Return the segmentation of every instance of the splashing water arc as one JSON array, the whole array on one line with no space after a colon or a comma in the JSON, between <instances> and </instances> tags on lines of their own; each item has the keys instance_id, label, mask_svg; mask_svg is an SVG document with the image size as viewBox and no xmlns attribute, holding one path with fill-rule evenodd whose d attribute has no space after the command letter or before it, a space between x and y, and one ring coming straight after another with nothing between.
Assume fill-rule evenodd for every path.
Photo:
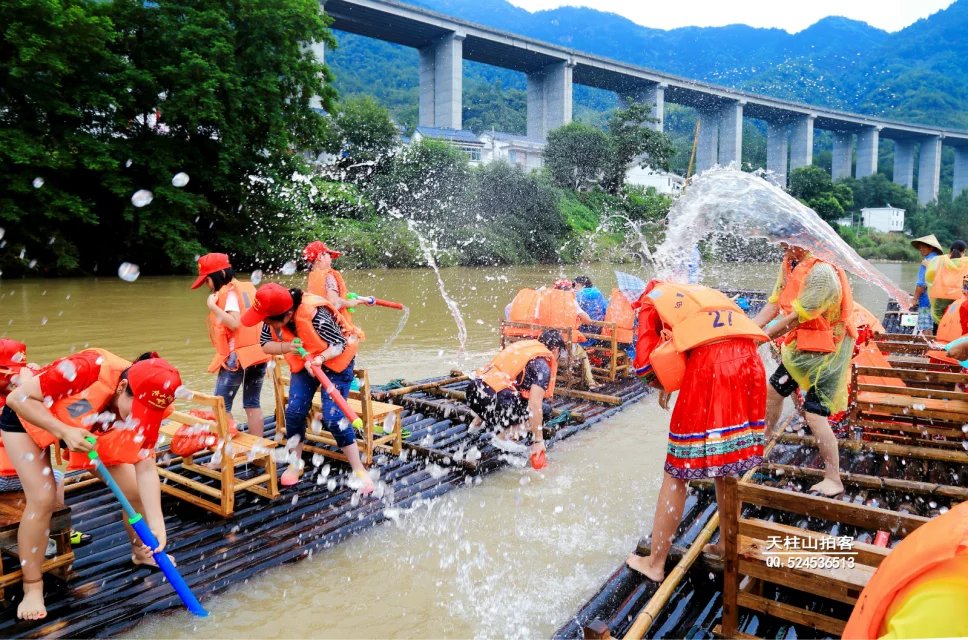
<instances>
[{"instance_id":1,"label":"splashing water arc","mask_svg":"<svg viewBox=\"0 0 968 640\"><path fill-rule=\"evenodd\" d=\"M904 308L910 307L912 298L879 270L857 254L818 214L775 185L757 175L726 168L714 168L696 177L670 210L666 239L655 251L655 266L660 278L685 282L689 257L699 241L710 235L730 235L749 238L762 238L774 244L785 242L807 249L814 255L882 288Z\"/></svg>"}]
</instances>

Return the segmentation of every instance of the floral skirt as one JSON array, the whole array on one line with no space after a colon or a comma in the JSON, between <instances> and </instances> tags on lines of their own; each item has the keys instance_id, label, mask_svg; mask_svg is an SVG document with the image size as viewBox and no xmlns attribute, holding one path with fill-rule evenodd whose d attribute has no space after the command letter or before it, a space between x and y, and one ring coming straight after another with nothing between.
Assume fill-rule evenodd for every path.
<instances>
[{"instance_id":1,"label":"floral skirt","mask_svg":"<svg viewBox=\"0 0 968 640\"><path fill-rule=\"evenodd\" d=\"M744 338L735 338L696 347L687 354L686 372L671 419L665 470L676 479L692 479L718 477L742 473L760 464L762 460L766 399L766 379L765 370L754 342Z\"/></svg>"}]
</instances>

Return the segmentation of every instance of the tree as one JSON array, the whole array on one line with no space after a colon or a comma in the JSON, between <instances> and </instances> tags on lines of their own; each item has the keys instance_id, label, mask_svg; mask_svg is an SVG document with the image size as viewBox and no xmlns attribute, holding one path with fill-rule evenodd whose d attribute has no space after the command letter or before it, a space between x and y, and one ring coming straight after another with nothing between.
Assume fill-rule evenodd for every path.
<instances>
[{"instance_id":1,"label":"tree","mask_svg":"<svg viewBox=\"0 0 968 640\"><path fill-rule=\"evenodd\" d=\"M830 175L820 167L809 165L792 170L789 174L789 192L795 197L815 211L821 218L830 223L834 223L838 219L852 206L852 195L850 190L841 185L835 186L832 181Z\"/></svg>"},{"instance_id":2,"label":"tree","mask_svg":"<svg viewBox=\"0 0 968 640\"><path fill-rule=\"evenodd\" d=\"M335 45L315 0L164 3L123 0L108 3L65 0L14 0L0 4L0 23L5 25L4 47L0 47L0 153L7 174L0 188L1 219L13 225L7 241L20 245L44 267L59 272L90 270L122 260L136 260L147 272L189 267L206 247L250 251L270 241L271 225L258 229L274 201L266 190L250 191L250 176L269 178L280 185L306 166L298 151L322 148L325 117L310 107L314 96L320 96L322 108L331 112L335 96L329 73L303 44L311 41ZM140 208L131 203L132 194L140 190L152 191L154 201ZM186 173L191 181L181 188L171 183L176 173Z\"/></svg>"},{"instance_id":3,"label":"tree","mask_svg":"<svg viewBox=\"0 0 968 640\"><path fill-rule=\"evenodd\" d=\"M904 209L911 215L917 208L917 194L913 190L891 182L886 176L878 173L858 179L848 178L838 182L838 185L844 185L850 188L853 194L854 206L857 210L872 207L883 207L889 205Z\"/></svg>"},{"instance_id":4,"label":"tree","mask_svg":"<svg viewBox=\"0 0 968 640\"><path fill-rule=\"evenodd\" d=\"M330 152L346 155L346 163L353 165L378 161L390 155L399 143L399 132L388 111L373 98L369 96L354 96L346 99L338 104L332 118L332 137L329 147Z\"/></svg>"},{"instance_id":5,"label":"tree","mask_svg":"<svg viewBox=\"0 0 968 640\"><path fill-rule=\"evenodd\" d=\"M670 138L651 126L657 121L651 117L651 107L641 103L633 103L624 109L618 109L613 112L608 123L608 133L611 148L604 172L603 187L615 196L620 193L625 182L626 173L631 166L637 163L643 168L649 167L655 169L667 170L670 160L675 153L675 148Z\"/></svg>"},{"instance_id":6,"label":"tree","mask_svg":"<svg viewBox=\"0 0 968 640\"><path fill-rule=\"evenodd\" d=\"M579 190L598 183L611 161L611 147L609 137L600 129L578 122L573 122L548 132L547 143L544 154L545 164L555 184L575 190Z\"/></svg>"}]
</instances>

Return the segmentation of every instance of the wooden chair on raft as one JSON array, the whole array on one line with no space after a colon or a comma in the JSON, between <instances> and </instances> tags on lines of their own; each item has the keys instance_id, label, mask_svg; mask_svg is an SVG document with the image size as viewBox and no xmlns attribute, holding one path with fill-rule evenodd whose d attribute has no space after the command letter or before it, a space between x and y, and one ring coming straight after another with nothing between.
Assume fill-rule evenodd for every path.
<instances>
[{"instance_id":1,"label":"wooden chair on raft","mask_svg":"<svg viewBox=\"0 0 968 640\"><path fill-rule=\"evenodd\" d=\"M0 559L0 599L6 599L6 589L21 582L22 574L17 547L17 533L26 503L25 497L22 491L0 492L0 551L4 557ZM51 521L49 537L55 541L56 553L52 558L45 558L41 569L44 574L53 575L65 581L70 577L71 568L75 557L70 543L71 519L71 511L69 507L61 506L54 511Z\"/></svg>"},{"instance_id":2,"label":"wooden chair on raft","mask_svg":"<svg viewBox=\"0 0 968 640\"><path fill-rule=\"evenodd\" d=\"M356 434L362 463L368 467L373 464L377 452L382 450L397 456L401 453L403 440L402 417L403 407L373 400L370 384L366 370L358 369L353 373L360 382L358 391L351 391L346 403L358 414L363 423L362 433ZM347 458L337 446L334 437L324 429L317 432L312 427L312 414L322 411L320 393L315 393L311 413L308 419L311 425L307 428L304 448L333 459L348 462ZM285 434L285 410L288 400L290 376L283 373L286 366L284 358L277 356L271 372L276 406L277 439Z\"/></svg>"},{"instance_id":3,"label":"wooden chair on raft","mask_svg":"<svg viewBox=\"0 0 968 640\"><path fill-rule=\"evenodd\" d=\"M904 538L928 519L923 517L763 486L728 477L724 499L724 516L721 522L721 536L725 546L722 624L713 631L718 635L729 638L755 637L739 632L739 609L747 609L812 628L824 634L841 635L852 608L864 587L880 563L891 551L887 548L858 542L850 538L833 538L826 534L756 518L742 517L744 503L871 530L884 530ZM796 606L797 598L778 599L764 595L765 588L809 594L811 604L823 599L844 605L825 608L826 614ZM844 616L830 615L837 610Z\"/></svg>"},{"instance_id":4,"label":"wooden chair on raft","mask_svg":"<svg viewBox=\"0 0 968 640\"><path fill-rule=\"evenodd\" d=\"M930 368L911 368L907 363L887 367L879 367L855 365L852 369L849 400L849 418L851 425L864 429L865 439L872 439L947 448L961 448L965 438L963 427L968 421L968 394L962 390L968 385L968 374L953 371L944 364Z\"/></svg>"},{"instance_id":5,"label":"wooden chair on raft","mask_svg":"<svg viewBox=\"0 0 968 640\"><path fill-rule=\"evenodd\" d=\"M236 492L247 491L271 500L279 496L276 464L273 449L278 445L275 441L246 433L230 434L228 413L221 397L193 391L190 402L211 412L213 419L207 419L181 411L174 411L161 426L160 434L169 441L183 425L199 425L207 427L215 437L214 444L198 453L180 458L169 459L167 450L160 452L158 472L163 481L161 487L163 492L224 517L230 517L234 512ZM196 457L212 456L206 463L195 462ZM256 469L254 475L248 465Z\"/></svg>"}]
</instances>

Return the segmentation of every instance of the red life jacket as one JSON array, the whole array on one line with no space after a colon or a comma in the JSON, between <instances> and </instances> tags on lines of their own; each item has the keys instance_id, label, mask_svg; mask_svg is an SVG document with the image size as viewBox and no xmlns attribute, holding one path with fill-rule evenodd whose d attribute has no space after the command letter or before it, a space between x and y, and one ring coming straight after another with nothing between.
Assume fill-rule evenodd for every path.
<instances>
[{"instance_id":1,"label":"red life jacket","mask_svg":"<svg viewBox=\"0 0 968 640\"><path fill-rule=\"evenodd\" d=\"M271 357L263 352L260 343L262 323L249 327L240 324L236 330L231 330L220 322L214 312L210 312L207 319L209 336L216 352L207 370L213 373L220 370L232 352L230 343L234 340L234 349L242 369L267 362ZM234 279L218 291L216 303L224 312L228 296L234 292L238 299L241 314L246 312L251 306L255 298L256 289L250 282L243 283Z\"/></svg>"},{"instance_id":2,"label":"red life jacket","mask_svg":"<svg viewBox=\"0 0 968 640\"><path fill-rule=\"evenodd\" d=\"M545 391L544 397L549 399L553 397L556 379L557 367L557 361L551 352L537 340L523 340L510 344L498 353L490 363L476 372L477 377L496 393L508 389L514 389L524 398L530 398L530 388L526 389L521 386L523 381L525 368L533 359L540 358L547 360L551 372L551 376L548 387Z\"/></svg>"}]
</instances>

